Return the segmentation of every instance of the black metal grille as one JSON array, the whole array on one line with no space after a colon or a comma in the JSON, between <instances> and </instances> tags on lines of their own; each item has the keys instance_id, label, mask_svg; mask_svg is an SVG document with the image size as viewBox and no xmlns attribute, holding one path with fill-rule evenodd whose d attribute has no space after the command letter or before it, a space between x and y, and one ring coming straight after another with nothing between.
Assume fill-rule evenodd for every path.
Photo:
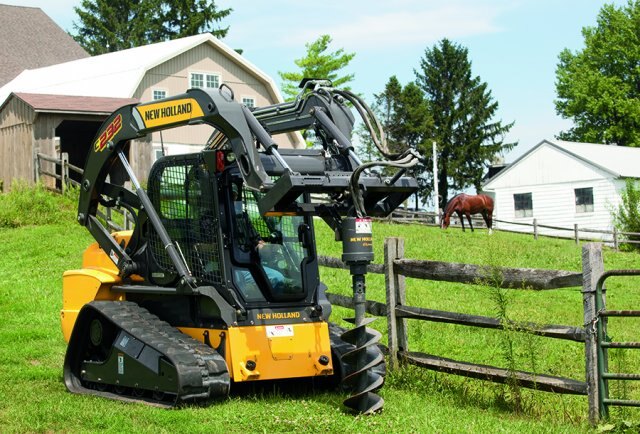
<instances>
[{"instance_id":1,"label":"black metal grille","mask_svg":"<svg viewBox=\"0 0 640 434\"><path fill-rule=\"evenodd\" d=\"M179 248L193 276L202 281L210 283L222 283L223 279L221 263L218 224L214 203L213 187L200 154L165 157L155 163L149 176L148 194L170 237ZM169 272L176 271L156 231L151 227L149 237L149 243L153 257L162 270Z\"/></svg>"}]
</instances>

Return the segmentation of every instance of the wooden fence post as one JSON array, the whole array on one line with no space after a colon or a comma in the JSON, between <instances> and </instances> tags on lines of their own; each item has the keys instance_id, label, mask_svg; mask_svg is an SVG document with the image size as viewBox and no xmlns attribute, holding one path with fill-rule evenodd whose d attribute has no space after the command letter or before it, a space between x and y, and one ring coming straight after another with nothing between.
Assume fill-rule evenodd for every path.
<instances>
[{"instance_id":1,"label":"wooden fence post","mask_svg":"<svg viewBox=\"0 0 640 434\"><path fill-rule=\"evenodd\" d=\"M538 240L538 227L537 220L535 217L533 220L534 240Z\"/></svg>"},{"instance_id":2,"label":"wooden fence post","mask_svg":"<svg viewBox=\"0 0 640 434\"><path fill-rule=\"evenodd\" d=\"M582 249L583 285L582 293L583 299L585 332L586 380L587 385L589 416L589 420L592 425L596 425L600 418L599 404L597 353L597 340L595 330L596 322L597 318L596 313L596 285L598 280L604 271L604 267L602 253L602 245L599 243L586 243Z\"/></svg>"},{"instance_id":3,"label":"wooden fence post","mask_svg":"<svg viewBox=\"0 0 640 434\"><path fill-rule=\"evenodd\" d=\"M38 151L34 152L34 165L35 177L35 181L37 184L40 180L40 159L37 152Z\"/></svg>"},{"instance_id":4,"label":"wooden fence post","mask_svg":"<svg viewBox=\"0 0 640 434\"><path fill-rule=\"evenodd\" d=\"M578 225L576 222L574 225L574 231L575 243L578 244L579 244L579 232Z\"/></svg>"},{"instance_id":5,"label":"wooden fence post","mask_svg":"<svg viewBox=\"0 0 640 434\"><path fill-rule=\"evenodd\" d=\"M397 351L402 350L408 350L406 326L406 319L397 319L395 310L396 306L405 304L405 279L403 275L396 274L394 270L394 260L403 258L404 254L404 240L401 238L391 237L385 239L384 248L384 262L386 293L388 336L388 343L390 358L390 369L396 369L398 366Z\"/></svg>"},{"instance_id":6,"label":"wooden fence post","mask_svg":"<svg viewBox=\"0 0 640 434\"><path fill-rule=\"evenodd\" d=\"M61 155L61 190L64 195L64 193L66 188L69 181L69 157L68 153L64 152Z\"/></svg>"},{"instance_id":7,"label":"wooden fence post","mask_svg":"<svg viewBox=\"0 0 640 434\"><path fill-rule=\"evenodd\" d=\"M613 232L613 240L614 248L617 252L619 249L618 238L618 234L617 229L614 225Z\"/></svg>"}]
</instances>

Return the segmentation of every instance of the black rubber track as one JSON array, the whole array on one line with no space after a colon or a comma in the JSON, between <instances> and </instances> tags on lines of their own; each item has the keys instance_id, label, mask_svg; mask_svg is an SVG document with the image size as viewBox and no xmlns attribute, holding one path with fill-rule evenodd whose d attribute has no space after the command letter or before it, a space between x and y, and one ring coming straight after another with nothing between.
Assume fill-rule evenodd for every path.
<instances>
[{"instance_id":1,"label":"black rubber track","mask_svg":"<svg viewBox=\"0 0 640 434\"><path fill-rule=\"evenodd\" d=\"M93 301L84 306L80 312L71 336L64 363L64 380L68 390L74 393L95 395L119 400L139 402L166 407L172 407L187 402L204 402L227 397L230 389L230 379L225 360L216 350L182 333L174 327L132 302L106 301ZM81 367L90 345L90 322L96 318L107 322L118 330L124 331L155 350L161 353L163 358L175 367L177 375L175 392L171 393L147 387L140 389L118 387L114 384L110 385L90 383L82 379Z\"/></svg>"}]
</instances>

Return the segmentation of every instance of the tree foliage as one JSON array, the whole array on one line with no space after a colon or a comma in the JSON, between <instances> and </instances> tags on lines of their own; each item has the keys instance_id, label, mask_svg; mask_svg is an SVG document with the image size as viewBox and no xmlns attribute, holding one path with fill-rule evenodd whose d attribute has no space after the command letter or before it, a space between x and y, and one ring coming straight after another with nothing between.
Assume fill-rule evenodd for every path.
<instances>
[{"instance_id":1,"label":"tree foliage","mask_svg":"<svg viewBox=\"0 0 640 434\"><path fill-rule=\"evenodd\" d=\"M611 4L603 6L597 18L597 26L582 28L585 48L575 52L565 49L559 54L559 63L556 70L556 110L559 115L573 120L574 126L558 135L560 139L599 143L615 143L622 146L640 146L640 66L640 2L635 0L622 7L617 7Z\"/></svg>"},{"instance_id":2,"label":"tree foliage","mask_svg":"<svg viewBox=\"0 0 640 434\"><path fill-rule=\"evenodd\" d=\"M223 28L216 26L220 21L228 16L232 10L231 8L223 9L218 9L214 1L208 0L172 0L162 2L162 13L160 16L160 24L163 30L163 37L166 39L175 39L207 32L211 33L215 37L221 39L225 37L229 30L228 26Z\"/></svg>"},{"instance_id":3,"label":"tree foliage","mask_svg":"<svg viewBox=\"0 0 640 434\"><path fill-rule=\"evenodd\" d=\"M306 50L305 56L299 59L293 61L301 71L293 72L277 72L283 81L282 90L288 100L292 100L298 95L299 91L298 85L303 78L310 78L327 79L331 80L334 86L349 90L349 87L345 85L353 80L355 74L340 75L339 71L346 67L354 57L356 53L347 53L341 48L333 52L327 52L332 39L329 35L321 35L318 39L313 42L305 44Z\"/></svg>"},{"instance_id":4,"label":"tree foliage","mask_svg":"<svg viewBox=\"0 0 640 434\"><path fill-rule=\"evenodd\" d=\"M218 23L230 14L231 9L218 9L214 1L208 0L82 0L81 6L73 8L78 16L78 22L74 22L74 28L77 32L73 37L86 51L93 55L97 55L162 41L209 32L219 38L225 37L229 27L223 28L217 27Z\"/></svg>"},{"instance_id":5,"label":"tree foliage","mask_svg":"<svg viewBox=\"0 0 640 434\"><path fill-rule=\"evenodd\" d=\"M399 153L407 149L415 149L419 152L431 125L431 116L428 105L420 88L413 81L402 87L396 76L392 76L387 83L383 92L374 95L374 103L372 107L386 134L389 151L393 153ZM369 142L373 147L372 141L368 138L369 134L365 131L361 136L361 140L367 145L363 148L367 154L367 160L371 160L379 157L378 153L370 150Z\"/></svg>"},{"instance_id":6,"label":"tree foliage","mask_svg":"<svg viewBox=\"0 0 640 434\"><path fill-rule=\"evenodd\" d=\"M505 125L493 119L498 109L498 103L494 101L486 83L481 81L479 76L473 77L467 49L448 40L444 39L433 47L426 50L420 64L420 69L415 71L417 83L423 92L431 110L433 125L427 135L436 141L438 149L438 187L441 198L440 207L447 203L449 190L457 191L473 186L480 191L483 174L486 168L496 155L512 148L517 143L504 143L504 135L513 127L513 122ZM433 167L431 152L425 153L427 167ZM432 193L428 183L422 191L423 197L427 197Z\"/></svg>"},{"instance_id":7,"label":"tree foliage","mask_svg":"<svg viewBox=\"0 0 640 434\"><path fill-rule=\"evenodd\" d=\"M631 179L627 179L625 187L621 195L621 202L613 214L615 226L622 232L640 233L640 187L637 182ZM634 241L640 241L640 236L636 235L629 235L628 238ZM628 244L638 249L640 249L640 245L636 244Z\"/></svg>"}]
</instances>

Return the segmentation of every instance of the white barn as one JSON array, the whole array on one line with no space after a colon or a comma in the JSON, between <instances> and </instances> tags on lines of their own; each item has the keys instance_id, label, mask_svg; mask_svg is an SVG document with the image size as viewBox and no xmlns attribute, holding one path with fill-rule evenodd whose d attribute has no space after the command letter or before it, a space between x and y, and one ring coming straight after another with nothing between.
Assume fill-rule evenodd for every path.
<instances>
[{"instance_id":1,"label":"white barn","mask_svg":"<svg viewBox=\"0 0 640 434\"><path fill-rule=\"evenodd\" d=\"M531 224L536 218L538 225L549 225L573 230L575 223L579 228L609 231L613 230L612 212L618 207L626 178L640 178L640 149L607 145L549 140L544 140L486 182L482 191L493 196L495 201L494 219L510 222ZM531 232L533 228L496 221L494 227L506 230ZM572 232L540 228L538 233L550 235L573 236ZM603 238L602 234L592 234L591 238Z\"/></svg>"}]
</instances>

